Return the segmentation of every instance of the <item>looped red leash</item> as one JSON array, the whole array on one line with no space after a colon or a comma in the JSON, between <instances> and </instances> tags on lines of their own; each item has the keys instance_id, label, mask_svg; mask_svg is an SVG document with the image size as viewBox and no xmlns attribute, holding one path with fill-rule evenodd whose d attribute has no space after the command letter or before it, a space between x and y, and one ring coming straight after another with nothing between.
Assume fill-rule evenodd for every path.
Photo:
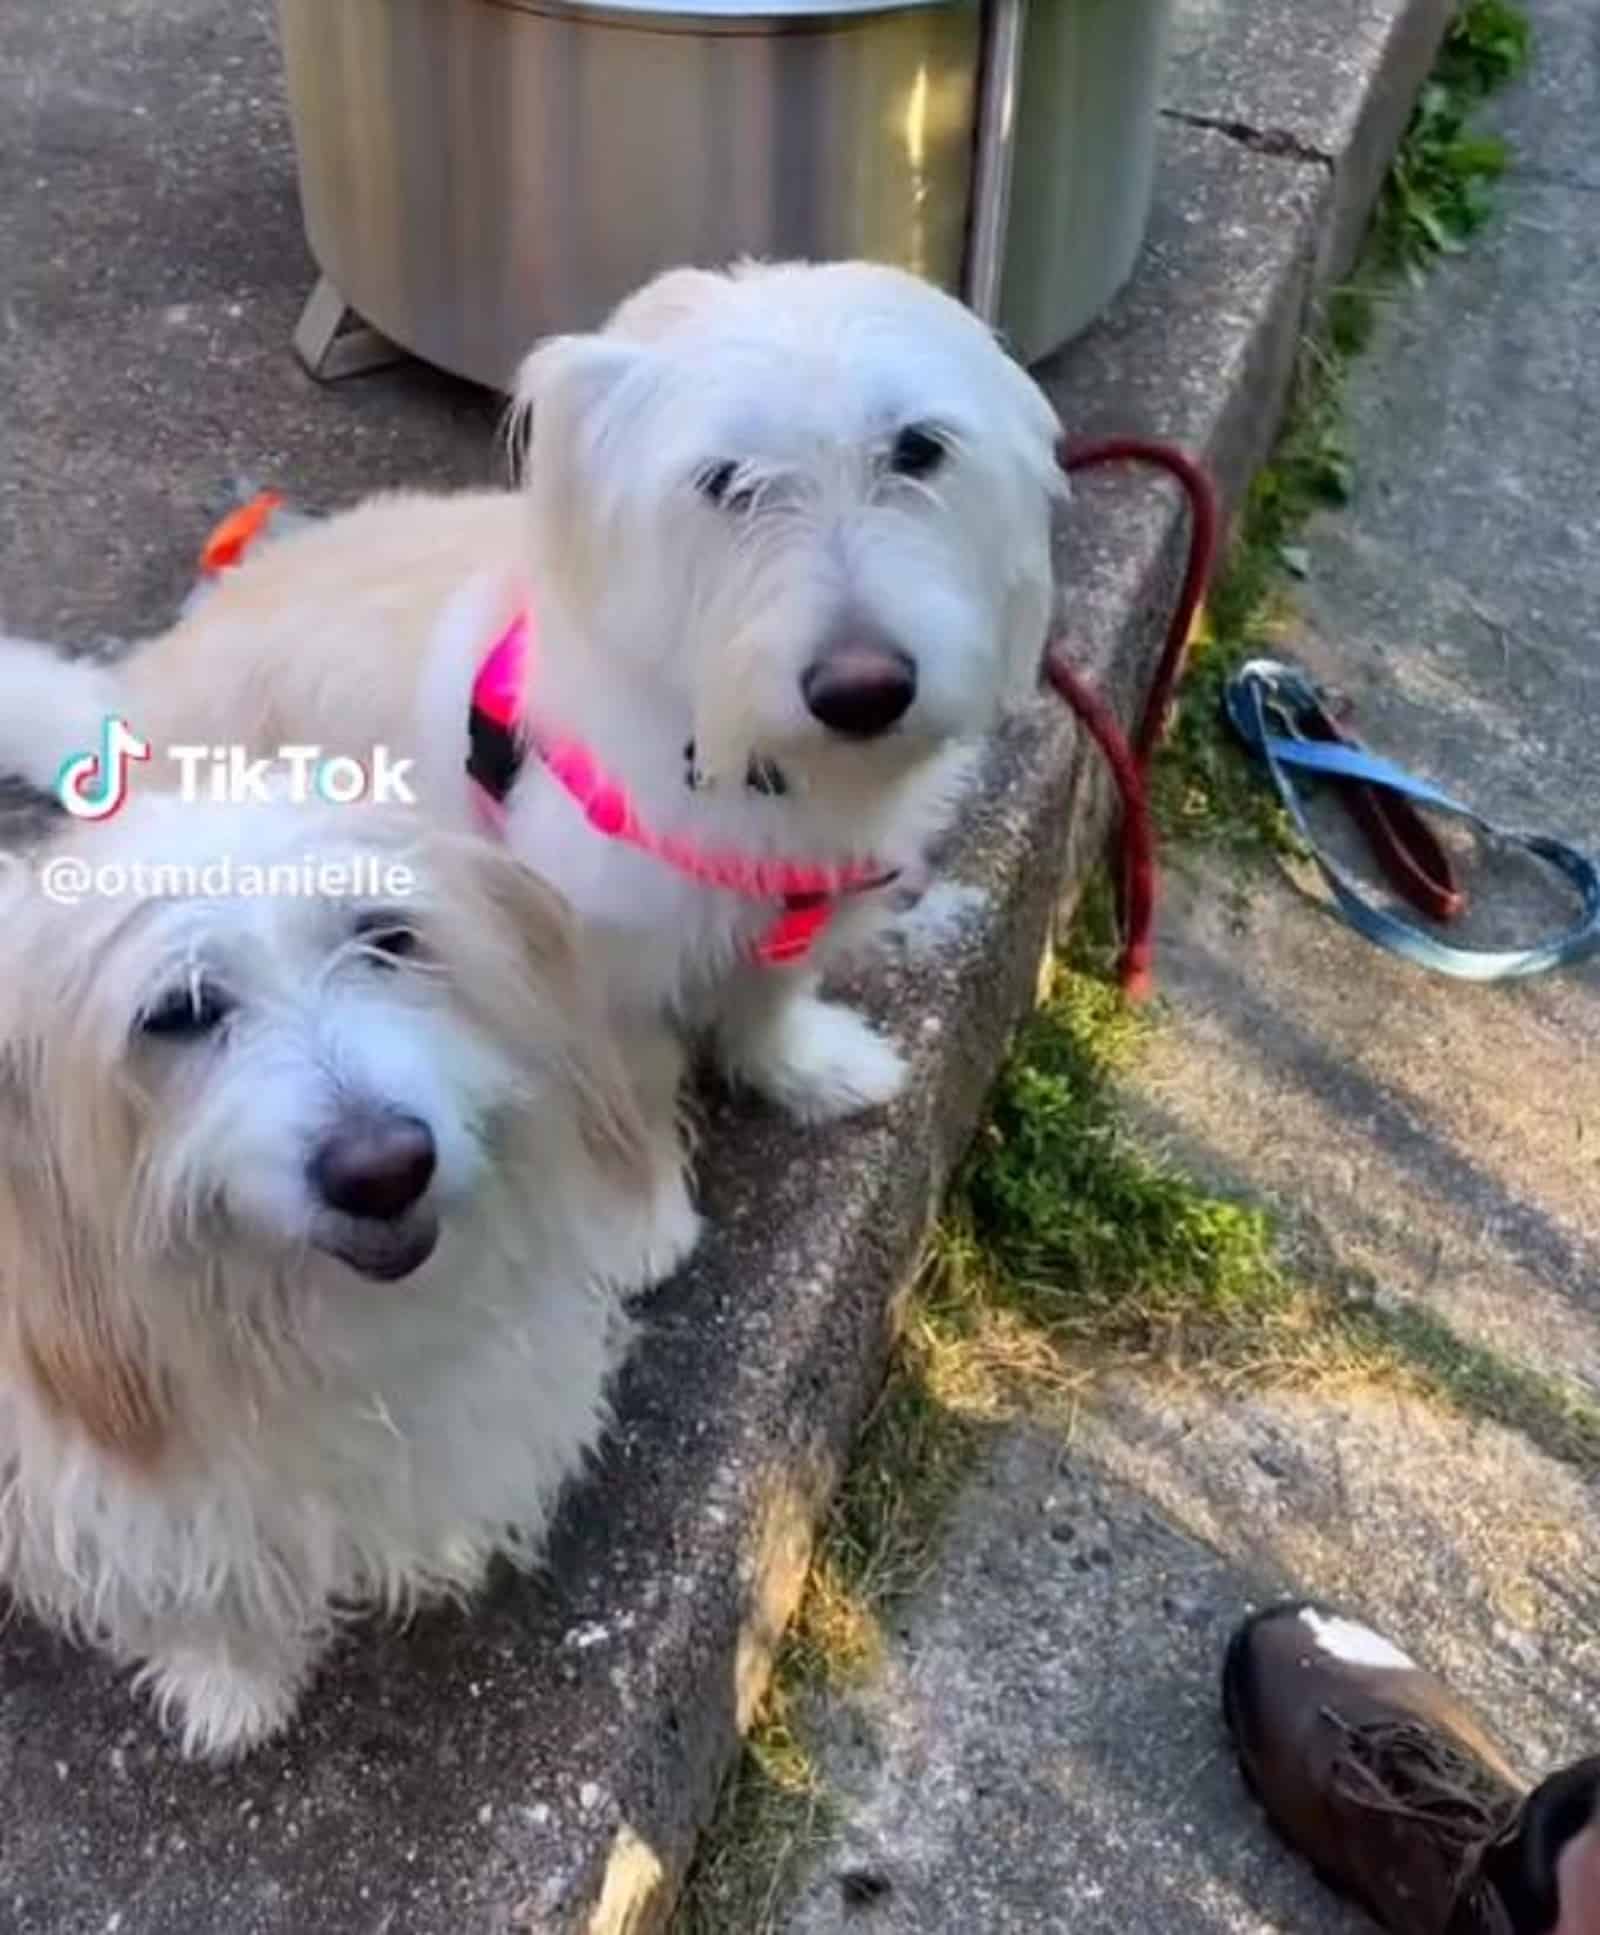
<instances>
[{"instance_id":1,"label":"looped red leash","mask_svg":"<svg viewBox=\"0 0 1600 1935\"><path fill-rule=\"evenodd\" d=\"M1155 841L1148 796L1149 769L1165 729L1193 630L1210 582L1218 545L1219 515L1215 489L1203 468L1181 450L1160 440L1120 437L1079 443L1063 442L1057 455L1068 475L1112 464L1135 463L1161 469L1176 479L1186 494L1190 515L1190 543L1184 578L1137 731L1130 744L1111 708L1085 681L1065 657L1063 638L1052 638L1045 652L1044 672L1054 689L1072 708L1110 765L1122 803L1120 905L1125 939L1118 977L1129 998L1143 999L1152 989L1156 875Z\"/></svg>"},{"instance_id":2,"label":"looped red leash","mask_svg":"<svg viewBox=\"0 0 1600 1935\"><path fill-rule=\"evenodd\" d=\"M1130 746L1113 712L1067 661L1060 637L1048 645L1043 668L1054 689L1072 707L1110 764L1122 802L1120 905L1125 940L1118 975L1126 994L1137 1000L1149 994L1153 976L1153 929L1157 879L1154 833L1147 794L1150 769L1168 721L1188 649L1216 561L1221 524L1215 488L1203 468L1181 450L1160 440L1121 437L1060 445L1059 462L1068 474L1124 462L1158 468L1176 479L1186 495L1190 514L1190 544L1184 577L1140 723ZM1353 777L1329 776L1395 891L1431 918L1446 923L1459 917L1466 903L1447 852L1413 805ZM1332 745L1353 745L1340 718L1322 705L1307 709L1300 728L1307 737Z\"/></svg>"}]
</instances>

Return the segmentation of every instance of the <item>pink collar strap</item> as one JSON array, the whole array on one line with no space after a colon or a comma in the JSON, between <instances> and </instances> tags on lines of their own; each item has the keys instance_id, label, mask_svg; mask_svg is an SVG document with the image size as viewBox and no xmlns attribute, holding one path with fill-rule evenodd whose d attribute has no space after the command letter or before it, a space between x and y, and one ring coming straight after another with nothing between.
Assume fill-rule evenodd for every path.
<instances>
[{"instance_id":1,"label":"pink collar strap","mask_svg":"<svg viewBox=\"0 0 1600 1935\"><path fill-rule=\"evenodd\" d=\"M480 668L472 692L467 766L481 814L496 831L503 830L506 801L530 750L581 809L590 826L603 837L636 847L689 879L751 899L780 902L782 913L754 945L754 957L769 966L802 961L828 926L842 898L888 886L897 873L872 864L832 867L702 851L685 838L657 834L643 822L625 788L606 774L582 742L567 739L537 740L519 711L535 637L532 613L524 610L496 641Z\"/></svg>"}]
</instances>

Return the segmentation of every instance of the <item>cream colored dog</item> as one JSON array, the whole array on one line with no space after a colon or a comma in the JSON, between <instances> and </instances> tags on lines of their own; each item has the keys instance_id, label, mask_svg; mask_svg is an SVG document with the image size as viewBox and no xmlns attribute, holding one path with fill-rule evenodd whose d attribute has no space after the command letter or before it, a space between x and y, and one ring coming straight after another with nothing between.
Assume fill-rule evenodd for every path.
<instances>
[{"instance_id":1,"label":"cream colored dog","mask_svg":"<svg viewBox=\"0 0 1600 1935\"><path fill-rule=\"evenodd\" d=\"M103 714L120 712L150 741L318 745L363 758L376 742L415 758L426 805L451 825L473 824L475 794L464 770L473 680L513 611L530 613L532 646L519 682L524 757L505 798L504 840L573 902L651 1113L671 1114L688 1033L709 1032L725 1068L804 1119L821 1120L890 1100L904 1079L900 1054L859 1016L819 995L820 974L883 916L882 893L839 892L800 957L778 966L761 957L799 866L831 883L880 880L914 863L951 812L978 738L1034 690L1052 608L1051 509L1062 488L1054 452L1059 426L1043 395L966 309L919 280L890 268L843 264L672 272L624 305L603 333L547 342L523 366L515 421L528 428L521 491L377 498L248 560L195 615L109 672L20 649L0 655L0 761L49 784L62 757L89 744ZM599 831L544 753L577 747L656 850ZM680 1252L695 1236L687 1196L677 1205Z\"/></svg>"},{"instance_id":2,"label":"cream colored dog","mask_svg":"<svg viewBox=\"0 0 1600 1935\"><path fill-rule=\"evenodd\" d=\"M339 1620L362 1603L395 1610L475 1586L495 1553L523 1562L536 1550L558 1493L598 1436L607 1378L627 1338L619 1297L654 1246L652 1153L616 1052L585 984L562 903L501 849L370 808L197 806L146 794L103 827L76 829L28 870L8 861L0 885L0 1594L132 1662L191 1753L232 1755L279 1731ZM311 863L340 897L284 890ZM65 867L77 869L78 904L50 900Z\"/></svg>"}]
</instances>

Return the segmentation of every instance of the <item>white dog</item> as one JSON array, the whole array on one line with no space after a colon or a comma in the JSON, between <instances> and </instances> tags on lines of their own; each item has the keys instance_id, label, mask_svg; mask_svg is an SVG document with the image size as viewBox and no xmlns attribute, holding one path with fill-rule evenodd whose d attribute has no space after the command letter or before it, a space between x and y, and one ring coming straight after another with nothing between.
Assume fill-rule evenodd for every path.
<instances>
[{"instance_id":1,"label":"white dog","mask_svg":"<svg viewBox=\"0 0 1600 1935\"><path fill-rule=\"evenodd\" d=\"M976 740L1035 689L1052 608L1051 511L1063 488L1054 453L1059 426L1042 393L965 308L911 275L862 263L671 272L627 302L602 334L549 341L522 368L516 420L528 428L522 492L378 498L248 560L193 617L110 673L15 649L0 662L0 762L47 782L111 710L156 742L248 741L257 752L306 741L359 756L376 741L417 756L433 811L470 825L476 792L464 769L475 685L514 612L527 615L526 650L515 667L510 758L489 752L508 845L564 892L578 910L651 1113L671 1112L686 1032L709 1030L725 1068L804 1119L822 1120L893 1098L905 1073L898 1052L857 1015L818 996L820 972L883 915L878 885L914 863L951 811ZM448 649L426 645L450 599L485 571L503 586L461 615ZM687 1199L679 1205L679 1249L695 1234Z\"/></svg>"},{"instance_id":2,"label":"white dog","mask_svg":"<svg viewBox=\"0 0 1600 1935\"><path fill-rule=\"evenodd\" d=\"M282 1728L342 1613L363 1602L401 1611L429 1595L470 1590L496 1552L525 1561L603 1422L605 1382L627 1339L617 1291L653 1242L651 1154L620 1061L582 981L566 909L501 849L370 808L192 806L146 794L104 827L76 830L39 864L109 867L111 891L57 906L11 863L0 912L0 1585L16 1602L133 1662L191 1753L236 1754ZM184 892L183 870L227 859L243 892ZM347 896L281 891L313 861ZM241 869L280 867L277 892L250 898Z\"/></svg>"}]
</instances>

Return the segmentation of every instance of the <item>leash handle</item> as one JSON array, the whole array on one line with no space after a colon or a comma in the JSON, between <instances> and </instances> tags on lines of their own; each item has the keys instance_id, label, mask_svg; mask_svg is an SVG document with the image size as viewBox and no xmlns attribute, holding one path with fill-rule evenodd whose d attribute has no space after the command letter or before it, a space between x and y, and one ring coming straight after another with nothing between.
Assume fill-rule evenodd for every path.
<instances>
[{"instance_id":1,"label":"leash handle","mask_svg":"<svg viewBox=\"0 0 1600 1935\"><path fill-rule=\"evenodd\" d=\"M1302 736L1302 722L1327 714L1323 695L1300 669L1266 658L1245 664L1225 688L1225 707L1230 723L1245 745L1266 767L1280 799L1347 921L1374 943L1421 966L1457 978L1485 983L1529 976L1579 960L1600 949L1600 868L1590 856L1549 836L1504 830L1447 794L1352 741L1330 742ZM1519 948L1477 949L1452 945L1368 901L1357 882L1317 846L1292 775L1298 772L1384 789L1404 800L1466 823L1484 838L1526 852L1558 873L1578 893L1583 909L1576 923L1552 936Z\"/></svg>"},{"instance_id":2,"label":"leash handle","mask_svg":"<svg viewBox=\"0 0 1600 1935\"><path fill-rule=\"evenodd\" d=\"M1457 920L1465 910L1467 897L1457 883L1452 861L1423 815L1404 797L1390 789L1357 781L1341 782L1341 800L1362 833L1392 887L1419 912L1442 925ZM1360 746L1332 709L1320 707L1300 713L1294 722L1293 737L1331 744Z\"/></svg>"}]
</instances>

